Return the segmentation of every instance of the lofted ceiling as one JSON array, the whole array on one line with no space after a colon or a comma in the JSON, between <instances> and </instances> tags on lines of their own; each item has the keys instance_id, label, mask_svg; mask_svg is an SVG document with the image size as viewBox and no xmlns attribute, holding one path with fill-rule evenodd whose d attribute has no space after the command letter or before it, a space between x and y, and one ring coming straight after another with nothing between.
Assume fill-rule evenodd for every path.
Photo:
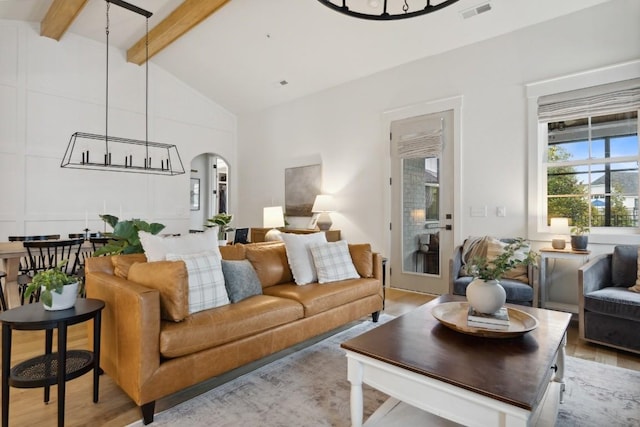
<instances>
[{"instance_id":1,"label":"lofted ceiling","mask_svg":"<svg viewBox=\"0 0 640 427\"><path fill-rule=\"evenodd\" d=\"M176 76L201 93L235 114L257 111L413 61L477 42L612 0L462 0L437 12L409 19L393 21L367 21L342 15L324 6L316 0L230 0L209 16L152 57L151 61ZM110 11L110 44L130 53L131 48L145 35L145 18L112 4ZM213 3L226 3L219 0L126 0L153 13L149 25L154 38L163 36L154 33L153 28L167 18L176 8L183 8L187 18L199 15ZM106 17L104 0L87 0L65 31L104 42ZM0 0L0 19L43 22L54 0ZM462 12L486 3L491 3L491 11L463 20ZM63 0L64 7L84 0ZM64 33L59 42L64 44Z\"/></svg>"}]
</instances>

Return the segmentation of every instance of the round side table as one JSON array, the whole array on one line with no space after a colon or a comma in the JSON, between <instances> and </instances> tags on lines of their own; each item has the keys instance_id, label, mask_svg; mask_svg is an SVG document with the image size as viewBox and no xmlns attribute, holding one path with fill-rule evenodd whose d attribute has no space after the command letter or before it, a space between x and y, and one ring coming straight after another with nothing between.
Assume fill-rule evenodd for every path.
<instances>
[{"instance_id":1,"label":"round side table","mask_svg":"<svg viewBox=\"0 0 640 427\"><path fill-rule=\"evenodd\" d=\"M0 318L2 325L2 427L9 427L9 387L24 388L44 387L44 402L49 402L50 386L58 384L58 426L64 426L65 396L65 383L86 373L93 370L93 403L98 402L99 378L101 311L105 305L102 300L78 298L74 307L66 310L54 311L46 311L40 303L27 304L1 313ZM14 330L45 330L45 354L24 361L13 367L10 367L12 338L12 332ZM67 350L67 330L68 326L83 322L94 319L94 333L93 352L86 350ZM58 329L57 352L52 354L53 330Z\"/></svg>"}]
</instances>

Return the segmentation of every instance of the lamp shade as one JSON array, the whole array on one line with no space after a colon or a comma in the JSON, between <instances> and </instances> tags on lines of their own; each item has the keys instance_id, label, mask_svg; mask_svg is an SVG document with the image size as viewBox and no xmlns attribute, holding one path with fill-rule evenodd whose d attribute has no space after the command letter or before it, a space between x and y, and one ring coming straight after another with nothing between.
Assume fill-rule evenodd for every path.
<instances>
[{"instance_id":1,"label":"lamp shade","mask_svg":"<svg viewBox=\"0 0 640 427\"><path fill-rule=\"evenodd\" d=\"M271 207L265 207L263 210L263 228L275 228L284 226L284 217L283 210L282 206L275 206Z\"/></svg>"},{"instance_id":2,"label":"lamp shade","mask_svg":"<svg viewBox=\"0 0 640 427\"><path fill-rule=\"evenodd\" d=\"M552 239L552 247L555 249L561 250L565 248L566 243L563 236L568 235L569 233L569 229L568 218L551 218L550 223L550 231L555 235ZM557 237L560 236L560 238Z\"/></svg>"},{"instance_id":3,"label":"lamp shade","mask_svg":"<svg viewBox=\"0 0 640 427\"><path fill-rule=\"evenodd\" d=\"M335 206L333 198L331 195L317 195L312 208L312 212L320 213L321 212L331 212L335 211Z\"/></svg>"},{"instance_id":4,"label":"lamp shade","mask_svg":"<svg viewBox=\"0 0 640 427\"><path fill-rule=\"evenodd\" d=\"M561 235L569 235L569 227L568 218L551 218L550 223L550 232L554 234Z\"/></svg>"}]
</instances>

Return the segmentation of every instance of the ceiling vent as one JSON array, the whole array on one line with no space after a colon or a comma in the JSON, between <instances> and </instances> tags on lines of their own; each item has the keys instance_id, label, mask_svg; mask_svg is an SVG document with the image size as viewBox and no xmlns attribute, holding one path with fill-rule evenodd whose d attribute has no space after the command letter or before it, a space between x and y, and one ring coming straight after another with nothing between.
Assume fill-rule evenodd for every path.
<instances>
[{"instance_id":1,"label":"ceiling vent","mask_svg":"<svg viewBox=\"0 0 640 427\"><path fill-rule=\"evenodd\" d=\"M492 8L490 2L485 2L487 3L480 4L468 9L464 10L460 12L463 18L466 19L470 18L483 13L490 11Z\"/></svg>"}]
</instances>

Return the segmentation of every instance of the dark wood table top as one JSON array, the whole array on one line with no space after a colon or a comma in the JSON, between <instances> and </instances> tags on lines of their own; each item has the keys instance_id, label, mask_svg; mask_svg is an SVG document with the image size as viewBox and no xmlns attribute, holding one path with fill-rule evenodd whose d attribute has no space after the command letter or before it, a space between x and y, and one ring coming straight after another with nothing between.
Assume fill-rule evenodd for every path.
<instances>
[{"instance_id":1,"label":"dark wood table top","mask_svg":"<svg viewBox=\"0 0 640 427\"><path fill-rule=\"evenodd\" d=\"M410 312L342 344L343 348L507 403L532 411L544 394L552 374L552 366L572 315L567 313L514 305L509 306L529 313L538 319L539 325L535 330L514 338L487 338L468 335L453 330L441 324L431 313L432 308L443 302L466 301L464 297L444 295Z\"/></svg>"},{"instance_id":2,"label":"dark wood table top","mask_svg":"<svg viewBox=\"0 0 640 427\"><path fill-rule=\"evenodd\" d=\"M49 329L55 327L60 321L64 321L67 325L71 325L82 322L95 317L97 313L105 307L105 303L99 299L77 298L75 305L71 308L64 310L57 310L53 311L45 310L41 302L26 304L0 313L0 322L4 325L9 326L13 329L26 330L34 330Z\"/></svg>"}]
</instances>

